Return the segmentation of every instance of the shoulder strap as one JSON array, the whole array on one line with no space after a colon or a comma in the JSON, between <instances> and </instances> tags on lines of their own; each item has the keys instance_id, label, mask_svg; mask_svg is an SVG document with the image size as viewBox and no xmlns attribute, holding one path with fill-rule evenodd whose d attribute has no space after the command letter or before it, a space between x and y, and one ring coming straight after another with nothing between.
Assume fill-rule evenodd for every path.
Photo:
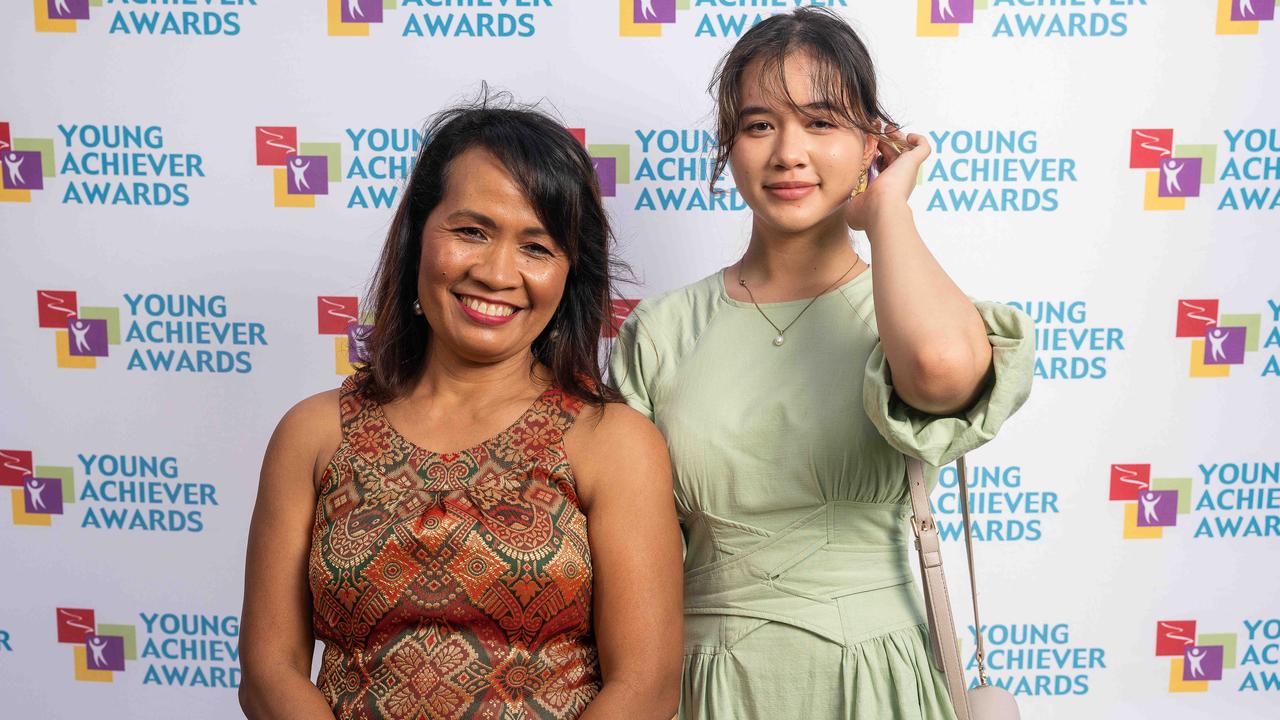
<instances>
[{"instance_id":1,"label":"shoulder strap","mask_svg":"<svg viewBox=\"0 0 1280 720\"><path fill-rule=\"evenodd\" d=\"M360 424L360 416L369 403L359 392L359 388L354 375L346 377L339 390L341 426L344 440L349 437L353 429Z\"/></svg>"},{"instance_id":2,"label":"shoulder strap","mask_svg":"<svg viewBox=\"0 0 1280 720\"><path fill-rule=\"evenodd\" d=\"M954 619L942 564L940 537L930 508L921 460L907 456L906 470L911 507L913 512L912 525L918 551L934 663L944 674L948 689L958 720L970 720L966 683L958 647ZM965 461L963 457L957 459L957 470L973 602L981 683L986 684L985 674L982 670L983 648L981 627L977 611L977 595L972 550Z\"/></svg>"}]
</instances>

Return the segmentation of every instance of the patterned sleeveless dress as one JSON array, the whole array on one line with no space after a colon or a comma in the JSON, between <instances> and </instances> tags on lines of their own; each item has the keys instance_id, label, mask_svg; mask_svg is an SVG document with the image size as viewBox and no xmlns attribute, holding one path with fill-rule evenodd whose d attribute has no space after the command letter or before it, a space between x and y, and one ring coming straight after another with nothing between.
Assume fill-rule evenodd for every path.
<instances>
[{"instance_id":1,"label":"patterned sleeveless dress","mask_svg":"<svg viewBox=\"0 0 1280 720\"><path fill-rule=\"evenodd\" d=\"M555 387L546 390L513 425L482 444L464 451L438 454L412 444L393 429L379 404L362 398L349 377L341 389L342 443L324 473L313 527L309 569L315 636L326 643L317 683L339 720L492 718L498 720L576 718L600 689L600 674L591 617L593 577L586 526L562 440L582 405Z\"/></svg>"}]
</instances>

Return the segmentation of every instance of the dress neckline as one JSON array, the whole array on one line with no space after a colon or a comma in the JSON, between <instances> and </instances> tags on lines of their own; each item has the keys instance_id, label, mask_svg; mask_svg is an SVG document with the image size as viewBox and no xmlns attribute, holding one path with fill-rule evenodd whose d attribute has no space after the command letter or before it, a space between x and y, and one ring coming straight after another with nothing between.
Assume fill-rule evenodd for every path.
<instances>
[{"instance_id":1,"label":"dress neckline","mask_svg":"<svg viewBox=\"0 0 1280 720\"><path fill-rule=\"evenodd\" d=\"M737 300L731 297L728 293L726 282L728 281L727 272L729 268L725 267L718 271L714 276L719 297L724 302L735 307L754 309L755 305L750 302ZM830 295L841 293L870 278L871 272L871 265L867 263L865 268L848 280L841 284L816 297L820 298ZM759 303L760 308L784 308L801 305L813 301L815 297L806 297L793 300L764 303Z\"/></svg>"},{"instance_id":2,"label":"dress neckline","mask_svg":"<svg viewBox=\"0 0 1280 720\"><path fill-rule=\"evenodd\" d=\"M508 426L494 435L470 447L447 451L438 451L426 448L414 442L397 429L385 413L383 404L375 402L373 410L378 420L386 426L390 433L410 448L414 453L422 453L429 457L453 456L466 454L474 455L479 451L485 450L512 433L517 428L525 425L529 418L537 412L551 394L557 391L556 385L552 384L542 391L534 401Z\"/></svg>"}]
</instances>

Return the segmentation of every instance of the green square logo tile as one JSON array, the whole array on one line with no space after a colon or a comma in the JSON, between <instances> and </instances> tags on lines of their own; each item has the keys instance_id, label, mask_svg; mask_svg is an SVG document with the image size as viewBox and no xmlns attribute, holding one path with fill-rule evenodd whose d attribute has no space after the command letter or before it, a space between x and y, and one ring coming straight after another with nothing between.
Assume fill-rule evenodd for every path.
<instances>
[{"instance_id":1,"label":"green square logo tile","mask_svg":"<svg viewBox=\"0 0 1280 720\"><path fill-rule=\"evenodd\" d=\"M63 499L64 504L75 503L76 495L74 476L74 468L66 466L37 466L33 469L37 477L47 477L60 479Z\"/></svg>"},{"instance_id":2,"label":"green square logo tile","mask_svg":"<svg viewBox=\"0 0 1280 720\"><path fill-rule=\"evenodd\" d=\"M1224 669L1236 668L1237 635L1233 633L1226 633L1222 634L1198 634L1196 645L1201 646L1212 646L1217 645L1223 647L1223 665Z\"/></svg>"},{"instance_id":3,"label":"green square logo tile","mask_svg":"<svg viewBox=\"0 0 1280 720\"><path fill-rule=\"evenodd\" d=\"M1174 157L1193 157L1202 159L1201 178L1201 184L1212 184L1216 177L1216 159L1217 145L1189 144L1187 145L1174 145Z\"/></svg>"},{"instance_id":4,"label":"green square logo tile","mask_svg":"<svg viewBox=\"0 0 1280 720\"><path fill-rule=\"evenodd\" d=\"M97 627L97 634L101 635L120 636L124 638L124 658L127 660L137 660L136 629L134 625L112 624L107 624L99 623Z\"/></svg>"},{"instance_id":5,"label":"green square logo tile","mask_svg":"<svg viewBox=\"0 0 1280 720\"><path fill-rule=\"evenodd\" d=\"M1176 490L1178 494L1177 514L1186 514L1190 512L1190 507L1192 491L1192 478L1153 478L1150 482L1150 489L1155 491L1168 490Z\"/></svg>"},{"instance_id":6,"label":"green square logo tile","mask_svg":"<svg viewBox=\"0 0 1280 720\"><path fill-rule=\"evenodd\" d=\"M383 0L383 8L386 10L395 10L397 7L397 0Z\"/></svg>"},{"instance_id":7,"label":"green square logo tile","mask_svg":"<svg viewBox=\"0 0 1280 720\"><path fill-rule=\"evenodd\" d=\"M974 10L984 10L988 9L989 5L989 0L975 0L974 5ZM1280 2L1280 0L1277 1Z\"/></svg>"},{"instance_id":8,"label":"green square logo tile","mask_svg":"<svg viewBox=\"0 0 1280 720\"><path fill-rule=\"evenodd\" d=\"M118 307L99 307L81 306L78 313L79 317L85 319L101 319L107 321L107 333L109 345L120 345L120 315Z\"/></svg>"},{"instance_id":9,"label":"green square logo tile","mask_svg":"<svg viewBox=\"0 0 1280 720\"><path fill-rule=\"evenodd\" d=\"M625 144L592 144L588 146L588 153L594 157L610 157L616 159L617 179L617 184L629 184L631 179L630 162L630 146Z\"/></svg>"},{"instance_id":10,"label":"green square logo tile","mask_svg":"<svg viewBox=\"0 0 1280 720\"><path fill-rule=\"evenodd\" d=\"M1217 324L1221 327L1246 327L1245 351L1256 352L1259 347L1260 326L1261 316L1257 314L1222 314Z\"/></svg>"},{"instance_id":11,"label":"green square logo tile","mask_svg":"<svg viewBox=\"0 0 1280 720\"><path fill-rule=\"evenodd\" d=\"M690 0L677 0L676 5L677 10L690 10ZM1280 0L1277 0L1277 3L1280 4Z\"/></svg>"},{"instance_id":12,"label":"green square logo tile","mask_svg":"<svg viewBox=\"0 0 1280 720\"><path fill-rule=\"evenodd\" d=\"M333 182L340 182L342 178L341 157L341 145L337 143L299 143L299 155L325 155L328 159L328 181Z\"/></svg>"},{"instance_id":13,"label":"green square logo tile","mask_svg":"<svg viewBox=\"0 0 1280 720\"><path fill-rule=\"evenodd\" d=\"M55 151L53 139L44 138L12 138L12 148L17 151L37 151L41 153L42 167L42 177L56 177Z\"/></svg>"}]
</instances>

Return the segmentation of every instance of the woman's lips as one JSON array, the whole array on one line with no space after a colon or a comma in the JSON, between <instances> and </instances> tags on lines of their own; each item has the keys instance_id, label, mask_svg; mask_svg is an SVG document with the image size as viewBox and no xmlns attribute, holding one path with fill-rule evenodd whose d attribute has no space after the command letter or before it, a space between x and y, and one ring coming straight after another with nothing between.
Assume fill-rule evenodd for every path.
<instances>
[{"instance_id":1,"label":"woman's lips","mask_svg":"<svg viewBox=\"0 0 1280 720\"><path fill-rule=\"evenodd\" d=\"M503 316L489 315L481 312L468 306L462 297L455 296L459 308L473 321L479 324L490 326L497 326L505 324L514 319L521 310L518 308L514 308L510 315Z\"/></svg>"},{"instance_id":2,"label":"woman's lips","mask_svg":"<svg viewBox=\"0 0 1280 720\"><path fill-rule=\"evenodd\" d=\"M816 190L817 185L810 183L786 182L767 185L764 187L768 193L777 198L783 200L797 200L806 196Z\"/></svg>"}]
</instances>

